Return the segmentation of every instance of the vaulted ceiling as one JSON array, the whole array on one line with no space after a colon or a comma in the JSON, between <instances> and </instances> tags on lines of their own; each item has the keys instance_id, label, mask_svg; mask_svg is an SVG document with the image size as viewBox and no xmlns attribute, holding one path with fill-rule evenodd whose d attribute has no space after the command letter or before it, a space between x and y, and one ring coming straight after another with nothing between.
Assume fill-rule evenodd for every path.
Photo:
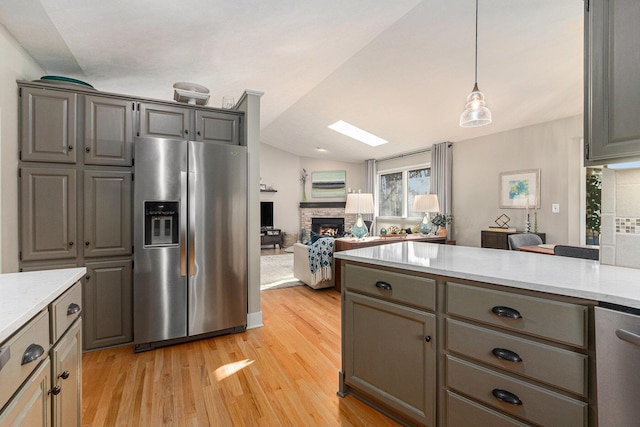
<instances>
[{"instance_id":1,"label":"vaulted ceiling","mask_svg":"<svg viewBox=\"0 0 640 427\"><path fill-rule=\"evenodd\" d=\"M493 124L478 128L460 128L457 121L474 82L474 42L475 2L471 0L339 0L310 1L290 0L0 0L0 22L47 73L85 80L99 90L168 100L172 99L174 82L195 82L211 90L210 106L219 106L224 95L239 97L245 89L264 91L261 104L261 142L303 156L354 161L388 156L424 148L438 142L462 140L579 114L583 105L583 0L481 0L479 8L478 45L478 83L493 114ZM388 140L388 144L372 148L326 128L336 120L344 120Z\"/></svg>"}]
</instances>

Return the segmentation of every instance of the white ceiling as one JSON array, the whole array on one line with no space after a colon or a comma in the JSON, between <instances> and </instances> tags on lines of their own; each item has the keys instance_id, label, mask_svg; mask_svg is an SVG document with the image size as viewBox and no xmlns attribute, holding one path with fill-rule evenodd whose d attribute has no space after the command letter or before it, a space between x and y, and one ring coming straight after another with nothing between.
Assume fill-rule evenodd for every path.
<instances>
[{"instance_id":1,"label":"white ceiling","mask_svg":"<svg viewBox=\"0 0 640 427\"><path fill-rule=\"evenodd\" d=\"M267 0L0 0L0 22L48 74L74 77L90 83L99 90L169 100L173 98L173 82L186 81L204 85L212 91L209 105L219 106L224 95L240 96L245 89L264 91L261 116L262 142L302 156L355 161L388 156L425 148L437 142L463 140L582 113L583 99L583 0L481 0L479 14L478 83L493 114L493 124L478 128L460 128L457 121L474 82L474 0ZM341 118L391 142L372 148L332 131L326 127Z\"/></svg>"}]
</instances>

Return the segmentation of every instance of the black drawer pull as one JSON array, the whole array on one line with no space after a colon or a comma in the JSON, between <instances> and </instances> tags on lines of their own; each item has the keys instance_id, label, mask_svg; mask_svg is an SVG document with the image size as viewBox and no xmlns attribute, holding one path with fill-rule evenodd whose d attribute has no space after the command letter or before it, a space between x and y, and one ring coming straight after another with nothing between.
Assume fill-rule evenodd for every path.
<instances>
[{"instance_id":1,"label":"black drawer pull","mask_svg":"<svg viewBox=\"0 0 640 427\"><path fill-rule=\"evenodd\" d=\"M492 308L492 312L498 316L503 317L514 319L518 319L522 318L522 315L516 310L508 307L502 306L496 306Z\"/></svg>"},{"instance_id":2,"label":"black drawer pull","mask_svg":"<svg viewBox=\"0 0 640 427\"><path fill-rule=\"evenodd\" d=\"M515 352L506 349L500 348L493 348L492 353L496 358L515 363L522 362L522 358Z\"/></svg>"},{"instance_id":3,"label":"black drawer pull","mask_svg":"<svg viewBox=\"0 0 640 427\"><path fill-rule=\"evenodd\" d=\"M34 361L41 357L44 353L44 348L37 344L30 344L27 348L23 355L21 365L25 365Z\"/></svg>"},{"instance_id":4,"label":"black drawer pull","mask_svg":"<svg viewBox=\"0 0 640 427\"><path fill-rule=\"evenodd\" d=\"M90 147L86 147L85 150L88 154L91 150L91 148Z\"/></svg>"},{"instance_id":5,"label":"black drawer pull","mask_svg":"<svg viewBox=\"0 0 640 427\"><path fill-rule=\"evenodd\" d=\"M387 282L381 281L377 281L375 285L377 288L385 290L392 290L392 285Z\"/></svg>"},{"instance_id":6,"label":"black drawer pull","mask_svg":"<svg viewBox=\"0 0 640 427\"><path fill-rule=\"evenodd\" d=\"M79 305L75 303L71 303L68 307L67 312L67 316L73 315L78 313L81 309Z\"/></svg>"},{"instance_id":7,"label":"black drawer pull","mask_svg":"<svg viewBox=\"0 0 640 427\"><path fill-rule=\"evenodd\" d=\"M432 338L432 337L428 335L425 337L425 341L427 342L431 342Z\"/></svg>"},{"instance_id":8,"label":"black drawer pull","mask_svg":"<svg viewBox=\"0 0 640 427\"><path fill-rule=\"evenodd\" d=\"M62 378L64 380L68 379L70 375L70 372L67 370L66 370L57 376L59 377L57 378Z\"/></svg>"},{"instance_id":9,"label":"black drawer pull","mask_svg":"<svg viewBox=\"0 0 640 427\"><path fill-rule=\"evenodd\" d=\"M61 391L61 387L57 385L53 388L53 389L48 392L48 394L52 394L57 396Z\"/></svg>"},{"instance_id":10,"label":"black drawer pull","mask_svg":"<svg viewBox=\"0 0 640 427\"><path fill-rule=\"evenodd\" d=\"M518 396L508 391L496 388L492 390L492 393L495 398L499 400L509 404L518 406L523 404L521 400L518 397Z\"/></svg>"}]
</instances>

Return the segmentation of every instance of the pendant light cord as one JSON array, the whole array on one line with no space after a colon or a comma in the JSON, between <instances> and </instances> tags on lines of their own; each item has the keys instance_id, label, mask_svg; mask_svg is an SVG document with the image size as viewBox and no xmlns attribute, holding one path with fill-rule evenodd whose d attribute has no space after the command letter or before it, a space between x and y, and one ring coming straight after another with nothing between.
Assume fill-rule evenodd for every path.
<instances>
[{"instance_id":1,"label":"pendant light cord","mask_svg":"<svg viewBox=\"0 0 640 427\"><path fill-rule=\"evenodd\" d=\"M477 83L478 55L478 0L476 0L476 6L475 27L475 85L477 88Z\"/></svg>"}]
</instances>

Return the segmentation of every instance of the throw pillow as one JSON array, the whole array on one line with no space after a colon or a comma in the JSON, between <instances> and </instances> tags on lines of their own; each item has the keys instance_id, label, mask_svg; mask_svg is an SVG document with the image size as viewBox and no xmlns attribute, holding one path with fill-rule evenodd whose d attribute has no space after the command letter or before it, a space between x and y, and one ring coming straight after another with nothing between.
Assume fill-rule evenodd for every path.
<instances>
[{"instance_id":1,"label":"throw pillow","mask_svg":"<svg viewBox=\"0 0 640 427\"><path fill-rule=\"evenodd\" d=\"M320 234L315 232L311 231L311 244L315 243L319 238L323 237L324 236Z\"/></svg>"}]
</instances>

